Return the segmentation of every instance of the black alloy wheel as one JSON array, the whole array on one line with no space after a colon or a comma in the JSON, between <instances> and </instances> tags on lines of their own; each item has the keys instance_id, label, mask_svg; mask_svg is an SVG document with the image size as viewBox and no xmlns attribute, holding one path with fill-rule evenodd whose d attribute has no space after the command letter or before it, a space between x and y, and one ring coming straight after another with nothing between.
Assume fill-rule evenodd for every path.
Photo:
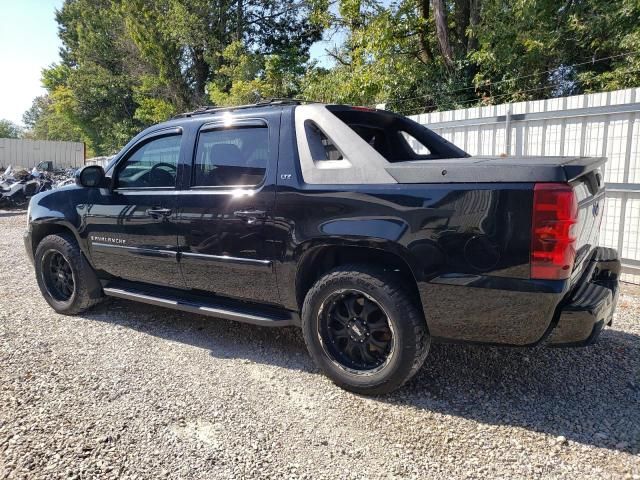
<instances>
[{"instance_id":1,"label":"black alloy wheel","mask_svg":"<svg viewBox=\"0 0 640 480\"><path fill-rule=\"evenodd\" d=\"M43 296L47 302L56 312L67 315L77 314L95 305L104 298L101 284L96 273L83 255L74 236L69 232L60 232L44 237L38 244L34 253L34 263L38 285Z\"/></svg>"},{"instance_id":2,"label":"black alloy wheel","mask_svg":"<svg viewBox=\"0 0 640 480\"><path fill-rule=\"evenodd\" d=\"M394 345L394 337L391 325L385 312L377 302L361 291L351 289L337 292L326 300L321 310L321 316L318 326L320 339L327 353L339 366L358 374L368 374L383 368L391 353Z\"/></svg>"},{"instance_id":3,"label":"black alloy wheel","mask_svg":"<svg viewBox=\"0 0 640 480\"><path fill-rule=\"evenodd\" d=\"M411 283L411 278L395 270L376 265L349 264L338 266L322 275L306 293L302 308L301 325L304 338L309 352L316 365L337 385L355 393L370 395L386 394L400 387L416 374L424 362L429 350L430 338L421 304Z\"/></svg>"},{"instance_id":4,"label":"black alloy wheel","mask_svg":"<svg viewBox=\"0 0 640 480\"><path fill-rule=\"evenodd\" d=\"M48 250L42 258L42 273L44 282L49 293L55 300L62 302L68 301L74 293L75 285L73 274L71 266L67 260L59 251L53 250Z\"/></svg>"}]
</instances>

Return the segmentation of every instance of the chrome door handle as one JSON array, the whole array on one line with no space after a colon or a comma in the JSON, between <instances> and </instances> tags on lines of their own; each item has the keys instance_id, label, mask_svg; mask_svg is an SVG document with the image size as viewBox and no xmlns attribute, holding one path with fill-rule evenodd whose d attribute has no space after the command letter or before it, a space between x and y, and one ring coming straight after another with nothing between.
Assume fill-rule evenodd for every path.
<instances>
[{"instance_id":1,"label":"chrome door handle","mask_svg":"<svg viewBox=\"0 0 640 480\"><path fill-rule=\"evenodd\" d=\"M172 211L171 209L165 208L153 208L151 209L147 209L146 212L147 215L157 219L161 217L168 217L171 215Z\"/></svg>"},{"instance_id":2,"label":"chrome door handle","mask_svg":"<svg viewBox=\"0 0 640 480\"><path fill-rule=\"evenodd\" d=\"M249 223L255 223L258 219L262 219L266 217L266 212L262 210L243 210L239 211L235 211L234 214L237 217L245 219Z\"/></svg>"}]
</instances>

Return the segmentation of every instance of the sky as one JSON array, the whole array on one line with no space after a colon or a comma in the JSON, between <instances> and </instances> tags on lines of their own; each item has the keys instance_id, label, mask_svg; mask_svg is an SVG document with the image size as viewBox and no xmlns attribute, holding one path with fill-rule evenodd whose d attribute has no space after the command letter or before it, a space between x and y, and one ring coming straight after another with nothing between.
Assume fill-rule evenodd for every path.
<instances>
[{"instance_id":1,"label":"sky","mask_svg":"<svg viewBox=\"0 0 640 480\"><path fill-rule=\"evenodd\" d=\"M59 60L60 41L57 36L57 26L53 12L62 5L63 0L0 0L0 119L7 119L15 123L22 124L22 115L31 105L33 98L44 93L40 80L42 69Z\"/></svg>"},{"instance_id":2,"label":"sky","mask_svg":"<svg viewBox=\"0 0 640 480\"><path fill-rule=\"evenodd\" d=\"M57 35L57 25L55 21L55 9L62 6L64 0L0 0L0 119L6 119L21 125L23 113L31 106L33 98L44 93L40 80L42 69L58 61L61 43ZM310 55L322 64L328 64L325 49L332 46L336 38L313 44Z\"/></svg>"}]
</instances>

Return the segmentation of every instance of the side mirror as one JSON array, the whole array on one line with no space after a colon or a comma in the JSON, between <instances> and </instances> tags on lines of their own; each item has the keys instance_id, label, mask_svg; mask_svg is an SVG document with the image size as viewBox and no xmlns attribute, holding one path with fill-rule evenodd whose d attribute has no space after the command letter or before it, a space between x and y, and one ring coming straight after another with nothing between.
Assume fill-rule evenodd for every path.
<instances>
[{"instance_id":1,"label":"side mirror","mask_svg":"<svg viewBox=\"0 0 640 480\"><path fill-rule=\"evenodd\" d=\"M103 167L96 165L89 165L80 169L76 174L75 180L77 185L90 188L106 187L105 174Z\"/></svg>"}]
</instances>

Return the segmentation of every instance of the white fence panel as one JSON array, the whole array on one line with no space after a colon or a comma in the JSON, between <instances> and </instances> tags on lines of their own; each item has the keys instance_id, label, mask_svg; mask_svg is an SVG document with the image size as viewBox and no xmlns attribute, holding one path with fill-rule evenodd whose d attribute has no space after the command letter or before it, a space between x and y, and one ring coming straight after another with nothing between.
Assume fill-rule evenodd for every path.
<instances>
[{"instance_id":1,"label":"white fence panel","mask_svg":"<svg viewBox=\"0 0 640 480\"><path fill-rule=\"evenodd\" d=\"M68 168L72 167L76 168L84 165L85 155L85 143L75 142L41 141L20 139L12 139L0 138L0 167L5 168L10 165L17 167L32 168L42 161L53 161L55 168Z\"/></svg>"},{"instance_id":2,"label":"white fence panel","mask_svg":"<svg viewBox=\"0 0 640 480\"><path fill-rule=\"evenodd\" d=\"M113 156L101 156L99 157L93 157L85 160L85 165L99 165L105 168Z\"/></svg>"},{"instance_id":3,"label":"white fence panel","mask_svg":"<svg viewBox=\"0 0 640 480\"><path fill-rule=\"evenodd\" d=\"M623 261L623 280L640 284L640 88L542 100L430 113L413 116L414 120L429 127L472 155L486 155L605 156L609 158L604 173L608 191L600 237L602 245L618 249Z\"/></svg>"}]
</instances>

